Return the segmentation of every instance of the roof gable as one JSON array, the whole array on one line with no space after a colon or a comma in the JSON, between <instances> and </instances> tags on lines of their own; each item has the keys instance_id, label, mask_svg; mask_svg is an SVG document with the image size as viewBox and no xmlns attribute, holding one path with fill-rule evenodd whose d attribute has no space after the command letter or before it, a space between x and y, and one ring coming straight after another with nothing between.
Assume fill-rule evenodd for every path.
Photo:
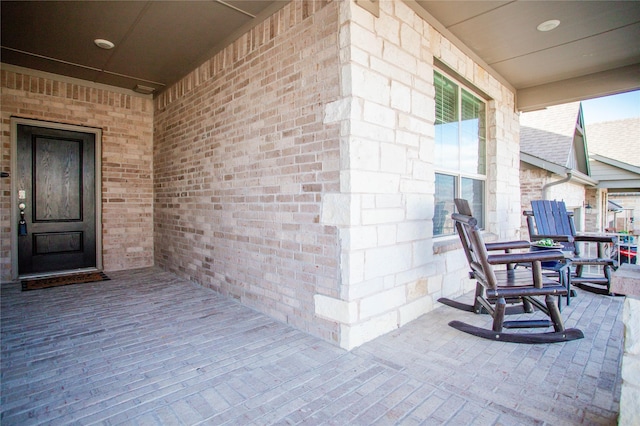
<instances>
[{"instance_id":1,"label":"roof gable","mask_svg":"<svg viewBox=\"0 0 640 426\"><path fill-rule=\"evenodd\" d=\"M522 113L520 117L521 129L520 134L521 152L543 159L550 162L589 175L589 169L588 157L584 133L584 128L582 110L580 101L546 108L542 110Z\"/></svg>"}]
</instances>

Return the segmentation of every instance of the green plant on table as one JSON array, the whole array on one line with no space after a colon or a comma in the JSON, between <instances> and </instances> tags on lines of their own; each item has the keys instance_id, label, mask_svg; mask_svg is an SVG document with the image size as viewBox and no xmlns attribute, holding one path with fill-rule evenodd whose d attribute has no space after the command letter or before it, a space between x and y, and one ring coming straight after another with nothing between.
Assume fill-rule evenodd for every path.
<instances>
[{"instance_id":1,"label":"green plant on table","mask_svg":"<svg viewBox=\"0 0 640 426\"><path fill-rule=\"evenodd\" d=\"M539 246L546 247L553 247L556 245L553 239L548 238L544 239L538 240L536 244Z\"/></svg>"}]
</instances>

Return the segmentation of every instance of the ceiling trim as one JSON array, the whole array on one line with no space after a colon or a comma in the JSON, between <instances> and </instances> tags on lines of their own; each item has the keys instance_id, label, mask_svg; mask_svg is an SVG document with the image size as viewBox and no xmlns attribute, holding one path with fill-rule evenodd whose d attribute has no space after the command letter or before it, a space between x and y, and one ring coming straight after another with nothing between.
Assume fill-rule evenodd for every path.
<instances>
[{"instance_id":1,"label":"ceiling trim","mask_svg":"<svg viewBox=\"0 0 640 426\"><path fill-rule=\"evenodd\" d=\"M16 49L10 47L2 46L3 49L24 55L38 58L57 63L71 66L72 67L93 71L100 73L112 75L135 80L142 82L159 86L159 88L163 88L165 85L159 82L148 80L138 77L115 72L76 63L60 59L42 55L31 52L27 52L22 50Z\"/></svg>"},{"instance_id":2,"label":"ceiling trim","mask_svg":"<svg viewBox=\"0 0 640 426\"><path fill-rule=\"evenodd\" d=\"M256 18L256 16L240 8L226 2L227 1L219 0L214 0L215 2L225 6L229 8L245 15L251 18Z\"/></svg>"},{"instance_id":3,"label":"ceiling trim","mask_svg":"<svg viewBox=\"0 0 640 426\"><path fill-rule=\"evenodd\" d=\"M542 109L549 106L583 100L640 89L640 63L574 78L517 90L517 109L524 112Z\"/></svg>"},{"instance_id":4,"label":"ceiling trim","mask_svg":"<svg viewBox=\"0 0 640 426\"><path fill-rule=\"evenodd\" d=\"M35 57L43 59L50 61L72 66L98 72L102 71L101 69L64 60L55 58L48 56L37 54L38 53L29 52L13 48L12 47L2 46L2 49L13 52L28 56Z\"/></svg>"}]
</instances>

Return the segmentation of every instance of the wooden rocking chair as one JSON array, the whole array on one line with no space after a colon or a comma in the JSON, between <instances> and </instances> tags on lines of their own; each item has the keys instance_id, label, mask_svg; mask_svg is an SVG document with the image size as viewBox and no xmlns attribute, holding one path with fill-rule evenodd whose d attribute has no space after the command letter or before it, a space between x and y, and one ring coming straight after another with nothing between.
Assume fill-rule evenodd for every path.
<instances>
[{"instance_id":1,"label":"wooden rocking chair","mask_svg":"<svg viewBox=\"0 0 640 426\"><path fill-rule=\"evenodd\" d=\"M479 300L484 297L484 288L482 284L477 281L475 294L473 304L467 304L447 298L439 298L438 302L461 310L478 314L484 313L488 313L483 307ZM530 241L511 241L503 242L485 243L485 247L489 253L499 251L505 253L510 253L514 250L523 249L528 249L530 246ZM506 310L506 315L519 314L526 312L529 313L533 312L533 306L525 300L520 298L506 300L509 304L518 304L514 306L508 306ZM455 199L454 201L457 212L464 215L474 216L467 200L463 199ZM463 248L468 262L473 262L473 254L467 245L463 244ZM509 264L506 268L511 269L518 265ZM469 275L473 280L473 271L469 271Z\"/></svg>"},{"instance_id":2,"label":"wooden rocking chair","mask_svg":"<svg viewBox=\"0 0 640 426\"><path fill-rule=\"evenodd\" d=\"M538 252L506 253L490 255L477 225L477 220L472 216L455 212L452 216L471 269L470 276L477 284L475 306L480 306L493 317L492 329L488 330L457 321L451 321L449 325L461 331L486 339L519 343L547 343L569 341L585 337L581 330L575 329L565 329L555 297L568 293L566 287L542 274L541 262L560 260L564 258L563 252L553 250ZM529 311L526 306L534 306L548 316L549 320L544 319L505 321L508 301L526 301L524 312ZM521 328L546 328L552 326L555 330L550 332L506 333L502 329ZM468 206L466 200L457 199L456 204L459 211L466 211L463 206ZM530 262L531 268L514 269L510 266ZM491 248L499 247L508 248L510 243L494 243ZM503 270L493 269L499 265L505 265ZM537 298L544 297L544 303Z\"/></svg>"},{"instance_id":3,"label":"wooden rocking chair","mask_svg":"<svg viewBox=\"0 0 640 426\"><path fill-rule=\"evenodd\" d=\"M565 202L559 201L537 200L531 202L533 210L522 212L526 217L530 238L532 242L550 238L564 246L562 250L572 252L573 256L570 259L571 266L576 269L569 274L570 283L588 291L600 294L610 294L611 275L615 262L609 257L605 256L605 245L615 243L615 237L602 235L577 235L573 219L573 213L566 210ZM591 242L597 244L597 258L582 258L577 242ZM585 266L597 266L602 275L585 274ZM548 269L554 269L554 266L544 265Z\"/></svg>"}]
</instances>

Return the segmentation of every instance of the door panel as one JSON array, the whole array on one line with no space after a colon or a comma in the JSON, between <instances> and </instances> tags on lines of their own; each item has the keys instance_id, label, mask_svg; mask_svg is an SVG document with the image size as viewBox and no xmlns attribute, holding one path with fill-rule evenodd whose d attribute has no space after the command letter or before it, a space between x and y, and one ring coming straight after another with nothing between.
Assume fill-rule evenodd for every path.
<instances>
[{"instance_id":1,"label":"door panel","mask_svg":"<svg viewBox=\"0 0 640 426\"><path fill-rule=\"evenodd\" d=\"M34 233L33 238L34 245L33 249L33 253L43 255L47 254L80 252L83 250L83 232L68 232L66 233Z\"/></svg>"},{"instance_id":2,"label":"door panel","mask_svg":"<svg viewBox=\"0 0 640 426\"><path fill-rule=\"evenodd\" d=\"M91 267L96 267L95 218L95 134L25 125L17 125L18 202L24 204L24 217L27 231L18 236L18 264L19 274L39 273Z\"/></svg>"},{"instance_id":3,"label":"door panel","mask_svg":"<svg viewBox=\"0 0 640 426\"><path fill-rule=\"evenodd\" d=\"M34 220L40 222L51 221L82 220L82 193L81 186L83 169L82 158L82 140L75 141L37 137L35 141L35 146L33 152L35 169L34 188Z\"/></svg>"}]
</instances>

